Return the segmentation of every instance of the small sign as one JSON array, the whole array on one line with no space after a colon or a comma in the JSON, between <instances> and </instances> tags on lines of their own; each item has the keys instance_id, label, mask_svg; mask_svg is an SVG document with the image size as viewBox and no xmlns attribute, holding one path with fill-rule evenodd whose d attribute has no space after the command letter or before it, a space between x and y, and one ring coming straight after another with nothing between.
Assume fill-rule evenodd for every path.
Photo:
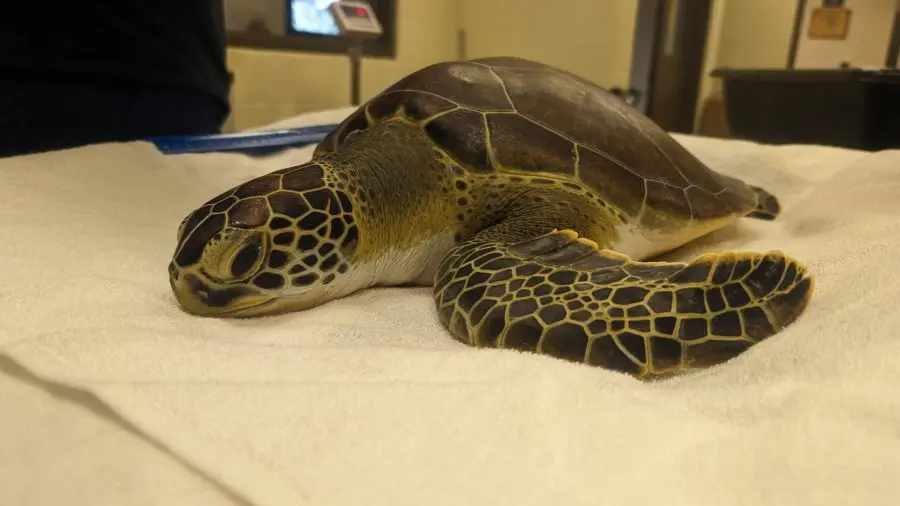
<instances>
[{"instance_id":1,"label":"small sign","mask_svg":"<svg viewBox=\"0 0 900 506\"><path fill-rule=\"evenodd\" d=\"M811 16L807 35L811 39L821 39L842 40L847 38L851 16L851 10L846 8L835 8L827 7L814 9Z\"/></svg>"}]
</instances>

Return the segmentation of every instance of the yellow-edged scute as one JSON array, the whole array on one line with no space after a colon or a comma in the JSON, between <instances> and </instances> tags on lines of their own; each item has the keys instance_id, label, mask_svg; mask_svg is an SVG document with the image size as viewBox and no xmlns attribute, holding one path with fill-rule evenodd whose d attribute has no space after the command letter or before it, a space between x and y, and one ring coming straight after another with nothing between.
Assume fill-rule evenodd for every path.
<instances>
[{"instance_id":1,"label":"yellow-edged scute","mask_svg":"<svg viewBox=\"0 0 900 506\"><path fill-rule=\"evenodd\" d=\"M571 73L536 62L508 57L437 63L402 78L354 112L317 147L317 155L337 150L347 135L398 115L419 125L439 148L472 173L498 172L567 180L583 185L630 218L660 216L675 222L719 221L748 214L756 208L757 193L743 181L714 172L648 118L606 90Z\"/></svg>"}]
</instances>

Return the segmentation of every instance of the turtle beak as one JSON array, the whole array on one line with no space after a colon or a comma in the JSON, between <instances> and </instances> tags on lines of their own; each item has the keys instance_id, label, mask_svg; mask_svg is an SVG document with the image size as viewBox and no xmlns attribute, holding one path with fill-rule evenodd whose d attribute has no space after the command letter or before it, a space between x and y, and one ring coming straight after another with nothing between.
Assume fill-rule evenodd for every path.
<instances>
[{"instance_id":1,"label":"turtle beak","mask_svg":"<svg viewBox=\"0 0 900 506\"><path fill-rule=\"evenodd\" d=\"M271 298L263 295L245 286L237 286L221 288L213 287L194 273L179 273L176 268L170 265L170 285L179 304L186 312L196 316L215 317L239 317L251 314L255 308L259 308L271 302Z\"/></svg>"}]
</instances>

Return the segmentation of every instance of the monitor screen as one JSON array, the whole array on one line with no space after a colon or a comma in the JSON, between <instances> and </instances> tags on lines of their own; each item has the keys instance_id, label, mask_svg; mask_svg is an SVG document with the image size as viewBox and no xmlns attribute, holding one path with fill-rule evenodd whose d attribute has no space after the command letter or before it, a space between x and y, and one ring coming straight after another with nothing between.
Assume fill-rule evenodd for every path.
<instances>
[{"instance_id":1,"label":"monitor screen","mask_svg":"<svg viewBox=\"0 0 900 506\"><path fill-rule=\"evenodd\" d=\"M293 32L323 35L331 35L335 36L339 34L338 27L327 7L336 0L290 0L290 25Z\"/></svg>"}]
</instances>

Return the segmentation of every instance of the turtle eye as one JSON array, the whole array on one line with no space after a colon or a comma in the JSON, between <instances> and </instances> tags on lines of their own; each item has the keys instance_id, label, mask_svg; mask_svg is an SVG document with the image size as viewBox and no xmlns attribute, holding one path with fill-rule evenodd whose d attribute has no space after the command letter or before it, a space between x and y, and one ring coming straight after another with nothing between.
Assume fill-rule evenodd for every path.
<instances>
[{"instance_id":1,"label":"turtle eye","mask_svg":"<svg viewBox=\"0 0 900 506\"><path fill-rule=\"evenodd\" d=\"M208 242L204 250L202 264L202 271L213 281L225 284L242 282L262 269L268 253L268 242L265 235L258 231L231 229L225 229Z\"/></svg>"},{"instance_id":2,"label":"turtle eye","mask_svg":"<svg viewBox=\"0 0 900 506\"><path fill-rule=\"evenodd\" d=\"M263 249L260 240L254 240L243 246L233 257L230 264L229 271L232 277L238 279L242 279L255 270L259 265L262 259Z\"/></svg>"}]
</instances>

